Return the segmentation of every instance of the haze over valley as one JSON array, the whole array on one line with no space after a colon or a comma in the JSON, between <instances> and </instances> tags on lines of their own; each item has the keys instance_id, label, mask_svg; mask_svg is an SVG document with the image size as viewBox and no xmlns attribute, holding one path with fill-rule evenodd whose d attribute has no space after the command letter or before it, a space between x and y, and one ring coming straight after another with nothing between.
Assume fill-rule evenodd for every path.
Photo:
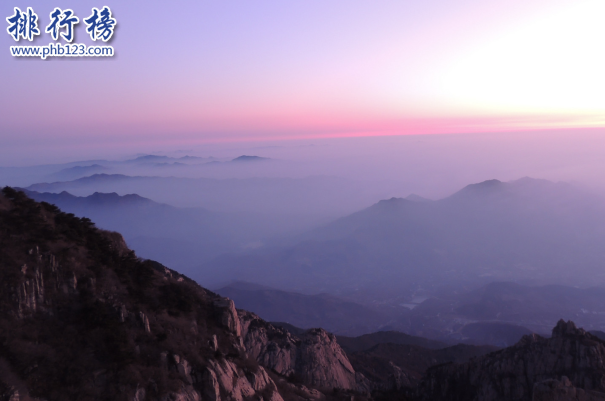
<instances>
[{"instance_id":1,"label":"haze over valley","mask_svg":"<svg viewBox=\"0 0 605 401\"><path fill-rule=\"evenodd\" d=\"M354 336L388 330L429 338L449 344L460 342L479 345L506 346L514 344L522 335L533 332L547 334L559 318L572 319L589 330L605 330L605 310L600 306L605 299L605 209L599 184L588 185L593 176L569 167L570 150L558 165L525 161L525 167L514 166L515 155L540 151L533 148L510 150L511 162L499 159L485 165L487 169L509 177L522 167L529 172L546 172L547 176L576 177L568 181L527 176L466 182L451 191L452 183L440 184L430 172L438 167L455 182L491 174L472 170L486 155L469 152L466 160L431 159L442 145L462 147L485 144L485 136L430 138L428 148L408 139L362 140L369 146L360 151L358 140L344 141L339 153L324 153L333 145L320 142L318 147L303 148L298 156L292 146L238 149L246 154L238 155L225 146L222 157L146 155L120 160L103 159L46 166L2 168L5 181L19 183L29 197L56 205L67 212L93 220L101 228L119 232L139 256L173 267L197 282L235 300L238 306L257 312L263 318L301 328L322 327L339 335ZM374 149L390 143L404 155L411 155L410 148L424 149L425 157L416 154L413 160L401 158L397 172L391 168L393 160L373 160ZM334 168L334 157L349 167L349 174ZM303 160L310 148L315 160ZM353 176L364 165L365 173ZM418 184L424 174L426 182Z\"/></svg>"}]
</instances>

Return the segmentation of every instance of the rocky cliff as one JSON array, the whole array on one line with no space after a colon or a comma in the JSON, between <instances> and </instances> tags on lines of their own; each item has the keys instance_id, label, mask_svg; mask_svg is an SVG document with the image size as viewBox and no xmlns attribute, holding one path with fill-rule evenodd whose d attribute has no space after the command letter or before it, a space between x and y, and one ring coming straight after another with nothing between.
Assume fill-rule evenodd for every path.
<instances>
[{"instance_id":1,"label":"rocky cliff","mask_svg":"<svg viewBox=\"0 0 605 401\"><path fill-rule=\"evenodd\" d=\"M284 329L272 326L250 312L240 311L240 317L243 329L242 333L245 347L250 356L266 367L283 376L293 376L302 382L321 388L357 389L358 385L355 372L346 355L337 342L335 336L322 329L316 329L308 330L299 337L293 335Z\"/></svg>"},{"instance_id":2,"label":"rocky cliff","mask_svg":"<svg viewBox=\"0 0 605 401\"><path fill-rule=\"evenodd\" d=\"M91 221L63 213L51 204L34 202L21 193L6 187L0 197L0 400L169 400L190 401L255 400L276 401L326 398L335 388L354 392L359 386L356 374L334 336L320 329L310 331L299 337L277 328L250 313L236 309L233 301L218 296L178 273L155 262L140 260L126 245L120 235L96 229Z\"/></svg>"},{"instance_id":3,"label":"rocky cliff","mask_svg":"<svg viewBox=\"0 0 605 401\"><path fill-rule=\"evenodd\" d=\"M417 391L418 398L424 400L472 401L527 400L605 400L605 342L575 326L573 322L565 322L560 320L552 332L552 337L548 339L536 335L526 336L516 345L461 364L447 364L430 368Z\"/></svg>"}]
</instances>

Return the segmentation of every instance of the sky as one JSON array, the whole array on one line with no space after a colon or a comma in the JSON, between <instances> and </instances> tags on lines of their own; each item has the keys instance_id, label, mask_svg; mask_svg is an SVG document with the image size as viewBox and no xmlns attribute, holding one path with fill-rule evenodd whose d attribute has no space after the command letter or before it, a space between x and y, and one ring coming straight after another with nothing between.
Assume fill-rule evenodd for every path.
<instances>
[{"instance_id":1,"label":"sky","mask_svg":"<svg viewBox=\"0 0 605 401\"><path fill-rule=\"evenodd\" d=\"M604 127L605 123L605 3L601 0L513 0L339 1L331 0L289 1L265 0L243 1L138 1L98 3L86 0L11 0L0 5L4 18L13 15L13 7L34 8L44 29L54 7L71 8L81 20L89 15L92 7L110 6L118 25L111 43L117 56L104 59L20 59L10 56L9 47L16 44L6 31L0 37L0 69L3 75L0 87L0 165L19 164L26 160L47 161L57 156L73 159L86 157L99 151L126 150L130 152L180 148L199 144L425 134L460 134ZM82 23L76 29L76 43L92 44ZM43 33L32 44L43 45L51 42L50 34Z\"/></svg>"}]
</instances>

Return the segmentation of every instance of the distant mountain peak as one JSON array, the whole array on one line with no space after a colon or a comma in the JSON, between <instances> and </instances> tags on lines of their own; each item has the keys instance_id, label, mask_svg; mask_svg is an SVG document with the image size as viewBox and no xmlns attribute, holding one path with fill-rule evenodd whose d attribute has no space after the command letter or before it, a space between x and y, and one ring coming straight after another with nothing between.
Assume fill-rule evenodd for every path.
<instances>
[{"instance_id":1,"label":"distant mountain peak","mask_svg":"<svg viewBox=\"0 0 605 401\"><path fill-rule=\"evenodd\" d=\"M96 180L117 179L131 178L133 177L127 175L121 174L115 174L97 173L99 174L94 174L89 176L80 178L73 181L81 181Z\"/></svg>"},{"instance_id":2,"label":"distant mountain peak","mask_svg":"<svg viewBox=\"0 0 605 401\"><path fill-rule=\"evenodd\" d=\"M409 205L415 202L399 197L393 197L381 200L364 210L384 211L397 210L405 205Z\"/></svg>"},{"instance_id":3,"label":"distant mountain peak","mask_svg":"<svg viewBox=\"0 0 605 401\"><path fill-rule=\"evenodd\" d=\"M468 196L490 194L503 188L508 184L496 179L490 179L492 180L487 180L474 184L470 184L466 186L446 199L451 198L456 198Z\"/></svg>"},{"instance_id":4,"label":"distant mountain peak","mask_svg":"<svg viewBox=\"0 0 605 401\"><path fill-rule=\"evenodd\" d=\"M414 194L409 194L405 199L410 201L417 202L430 202L433 200Z\"/></svg>"},{"instance_id":5,"label":"distant mountain peak","mask_svg":"<svg viewBox=\"0 0 605 401\"><path fill-rule=\"evenodd\" d=\"M478 183L468 185L452 195L448 198L457 198L467 196L481 196L493 194L501 194L505 192L518 194L525 193L531 193L529 191L544 189L564 188L569 185L561 182L557 183L548 180L529 177L526 176L518 179L505 182L495 179L488 180Z\"/></svg>"},{"instance_id":6,"label":"distant mountain peak","mask_svg":"<svg viewBox=\"0 0 605 401\"><path fill-rule=\"evenodd\" d=\"M116 192L108 193L99 192L95 192L91 195L89 196L94 197L103 197L114 198L118 198L119 196Z\"/></svg>"},{"instance_id":7,"label":"distant mountain peak","mask_svg":"<svg viewBox=\"0 0 605 401\"><path fill-rule=\"evenodd\" d=\"M404 198L398 197L390 197L392 198L380 200L376 205L390 206L393 205L399 205L407 203L411 201Z\"/></svg>"},{"instance_id":8,"label":"distant mountain peak","mask_svg":"<svg viewBox=\"0 0 605 401\"><path fill-rule=\"evenodd\" d=\"M211 156L206 158L203 157L193 156L186 155L186 156L181 157L177 160L186 160L184 161L191 160L200 160L213 159L215 158Z\"/></svg>"},{"instance_id":9,"label":"distant mountain peak","mask_svg":"<svg viewBox=\"0 0 605 401\"><path fill-rule=\"evenodd\" d=\"M254 161L269 160L269 158L257 156L242 155L232 160L233 162L246 161L246 162L250 161Z\"/></svg>"},{"instance_id":10,"label":"distant mountain peak","mask_svg":"<svg viewBox=\"0 0 605 401\"><path fill-rule=\"evenodd\" d=\"M120 195L116 192L106 193L100 192L96 192L91 195L85 198L96 199L110 199L115 200L120 199L131 200L150 201L150 199L141 196L137 194L132 194Z\"/></svg>"},{"instance_id":11,"label":"distant mountain peak","mask_svg":"<svg viewBox=\"0 0 605 401\"><path fill-rule=\"evenodd\" d=\"M153 161L164 160L171 159L167 156L153 155L142 155L144 156L140 156L130 161Z\"/></svg>"},{"instance_id":12,"label":"distant mountain peak","mask_svg":"<svg viewBox=\"0 0 605 401\"><path fill-rule=\"evenodd\" d=\"M93 165L81 166L79 165L67 168L60 171L60 172L77 171L85 171L97 169L102 170L108 170L108 168L104 166L97 164L91 164Z\"/></svg>"},{"instance_id":13,"label":"distant mountain peak","mask_svg":"<svg viewBox=\"0 0 605 401\"><path fill-rule=\"evenodd\" d=\"M504 183L501 181L496 179L492 179L490 180L486 180L479 183L467 185L463 190L467 189L470 190L479 190L495 188L502 186Z\"/></svg>"},{"instance_id":14,"label":"distant mountain peak","mask_svg":"<svg viewBox=\"0 0 605 401\"><path fill-rule=\"evenodd\" d=\"M405 200L404 198L398 197L391 197L391 198L383 200L380 200L379 203L397 203L404 202Z\"/></svg>"}]
</instances>

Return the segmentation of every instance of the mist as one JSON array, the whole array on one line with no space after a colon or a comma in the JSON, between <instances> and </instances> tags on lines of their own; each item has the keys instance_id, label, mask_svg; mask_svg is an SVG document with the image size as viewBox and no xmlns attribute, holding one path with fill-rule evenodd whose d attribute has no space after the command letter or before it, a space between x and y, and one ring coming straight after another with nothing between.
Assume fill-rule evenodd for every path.
<instances>
[{"instance_id":1,"label":"mist","mask_svg":"<svg viewBox=\"0 0 605 401\"><path fill-rule=\"evenodd\" d=\"M233 283L245 282L276 293L284 310L264 311L276 317L293 314L284 298L296 293L307 296L336 297L329 305L361 304L364 308L385 305L380 311L360 312L362 316L383 316L355 323L358 329L351 329L346 322L333 330L357 334L378 329L388 320L391 328L415 333L411 313L434 297L463 303L456 297L496 283L514 283L532 290L553 284L582 288L604 286L605 234L604 180L599 173L605 166L603 130L558 131L345 138L194 145L185 148L108 152L97 158L74 160L56 154L37 165L0 168L1 184L23 188L34 199L55 204L65 211L90 218L101 228L120 232L139 257L152 259L178 270L207 287L218 289L250 306L267 304ZM436 325L437 334L449 329L450 319ZM314 319L303 314L301 324L311 325ZM512 323L533 327L531 322L512 319ZM326 298L310 301L313 305L326 303Z\"/></svg>"},{"instance_id":2,"label":"mist","mask_svg":"<svg viewBox=\"0 0 605 401\"><path fill-rule=\"evenodd\" d=\"M226 143L171 145L159 148L148 144L87 148L75 150L59 143L49 146L52 151L30 149L26 152L15 149L11 156L3 157L0 179L6 185L27 186L35 183L62 181L79 178L75 175L62 177L52 175L66 168L81 165L110 165L97 173L151 176L201 177L218 179L264 177L301 178L319 175L328 175L362 182L370 189L381 188L382 197L403 196L413 193L435 199L446 196L469 183L495 178L506 181L528 176L556 181L575 181L594 188L603 188L603 183L598 170L603 167L604 129L580 129L576 130L552 130L474 134L418 135L375 137L312 139ZM188 155L201 158L188 161L176 160L158 161L144 165L122 162L145 155L161 155L178 159ZM240 164L227 162L241 155L252 155L270 158L272 163ZM30 160L28 166L23 166L24 160ZM190 166L178 166L183 162ZM84 172L79 176L91 175ZM33 153L36 161L30 159Z\"/></svg>"}]
</instances>

